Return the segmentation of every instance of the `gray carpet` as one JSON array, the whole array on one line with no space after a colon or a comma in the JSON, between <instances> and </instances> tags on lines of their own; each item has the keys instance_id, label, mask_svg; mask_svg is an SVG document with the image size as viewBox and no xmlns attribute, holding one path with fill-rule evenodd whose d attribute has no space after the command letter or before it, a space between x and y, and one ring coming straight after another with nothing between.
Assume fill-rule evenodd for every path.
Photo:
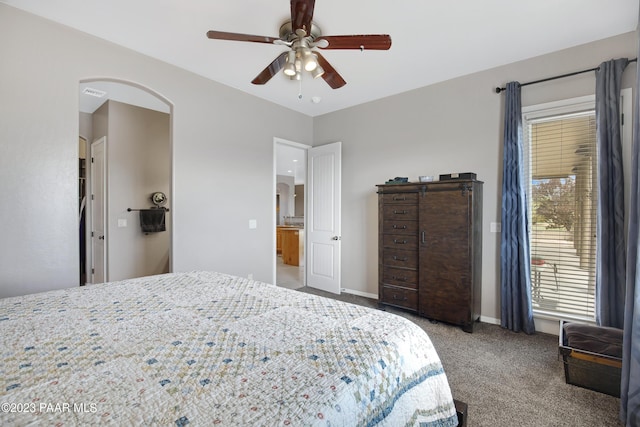
<instances>
[{"instance_id":1,"label":"gray carpet","mask_svg":"<svg viewBox=\"0 0 640 427\"><path fill-rule=\"evenodd\" d=\"M472 334L465 333L460 328L427 320L403 311L390 308L388 311L412 320L429 334L443 363L454 397L468 404L468 427L484 426L491 427L522 426L526 427L559 426L602 427L623 425L618 422L619 399L565 383L562 359L558 359L558 337L539 333L530 336L522 333L513 333L496 325L478 323ZM335 295L305 287L297 290L376 308L377 301L348 294Z\"/></svg>"}]
</instances>

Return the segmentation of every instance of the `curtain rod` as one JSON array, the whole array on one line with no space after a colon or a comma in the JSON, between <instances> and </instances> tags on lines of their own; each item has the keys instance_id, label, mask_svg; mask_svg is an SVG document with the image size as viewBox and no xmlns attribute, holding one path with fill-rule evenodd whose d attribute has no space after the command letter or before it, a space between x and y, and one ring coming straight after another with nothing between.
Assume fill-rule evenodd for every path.
<instances>
[{"instance_id":1,"label":"curtain rod","mask_svg":"<svg viewBox=\"0 0 640 427\"><path fill-rule=\"evenodd\" d=\"M579 71L565 74L551 77L534 81L524 83L520 84L521 88L523 86L540 83L553 80L585 73L599 70L599 66L594 68ZM498 94L507 89L504 87L496 87L495 92ZM628 63L635 62L637 61L637 57L629 60Z\"/></svg>"}]
</instances>

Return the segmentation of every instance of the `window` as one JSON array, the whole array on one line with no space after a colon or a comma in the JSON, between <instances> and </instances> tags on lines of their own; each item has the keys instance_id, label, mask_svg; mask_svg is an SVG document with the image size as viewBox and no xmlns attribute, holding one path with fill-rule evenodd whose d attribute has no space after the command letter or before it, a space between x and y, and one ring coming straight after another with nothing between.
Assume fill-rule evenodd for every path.
<instances>
[{"instance_id":1,"label":"window","mask_svg":"<svg viewBox=\"0 0 640 427\"><path fill-rule=\"evenodd\" d=\"M531 288L534 313L559 317L591 320L595 318L596 215L597 211L597 159L594 97L585 97L564 102L548 104L523 109L525 183L528 190L531 269Z\"/></svg>"}]
</instances>

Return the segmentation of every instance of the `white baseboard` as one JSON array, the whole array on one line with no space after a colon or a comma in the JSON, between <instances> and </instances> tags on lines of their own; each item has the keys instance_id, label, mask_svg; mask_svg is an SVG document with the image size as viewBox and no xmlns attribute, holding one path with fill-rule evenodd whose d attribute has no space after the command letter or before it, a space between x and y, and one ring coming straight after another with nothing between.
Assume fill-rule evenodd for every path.
<instances>
[{"instance_id":1,"label":"white baseboard","mask_svg":"<svg viewBox=\"0 0 640 427\"><path fill-rule=\"evenodd\" d=\"M539 332L558 336L559 332L559 321L551 319L543 319L538 317L534 317L535 327L536 332ZM480 316L480 321L486 323L492 324L501 325L501 320L499 319L486 316Z\"/></svg>"},{"instance_id":2,"label":"white baseboard","mask_svg":"<svg viewBox=\"0 0 640 427\"><path fill-rule=\"evenodd\" d=\"M342 288L341 291L342 293L351 294L359 296L377 300L378 298L378 294L369 293L345 288Z\"/></svg>"},{"instance_id":3,"label":"white baseboard","mask_svg":"<svg viewBox=\"0 0 640 427\"><path fill-rule=\"evenodd\" d=\"M559 331L559 321L554 320L535 318L535 327L537 332L540 332L554 335L558 335ZM341 288L341 293L351 294L376 300L378 299L378 295L376 294L359 291L345 288ZM501 319L480 315L480 321L485 323L497 325L501 325Z\"/></svg>"},{"instance_id":4,"label":"white baseboard","mask_svg":"<svg viewBox=\"0 0 640 427\"><path fill-rule=\"evenodd\" d=\"M480 317L480 321L484 323L499 325L501 324L501 320L499 319L481 315Z\"/></svg>"}]
</instances>

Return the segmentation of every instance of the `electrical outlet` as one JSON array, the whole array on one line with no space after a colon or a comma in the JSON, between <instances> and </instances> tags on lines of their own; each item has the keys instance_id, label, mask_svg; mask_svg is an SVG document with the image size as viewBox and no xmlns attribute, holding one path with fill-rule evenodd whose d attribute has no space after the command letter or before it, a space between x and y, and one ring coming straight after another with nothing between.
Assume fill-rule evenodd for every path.
<instances>
[{"instance_id":1,"label":"electrical outlet","mask_svg":"<svg viewBox=\"0 0 640 427\"><path fill-rule=\"evenodd\" d=\"M501 223L499 222L491 222L490 225L490 231L493 233L497 233L501 232Z\"/></svg>"}]
</instances>

